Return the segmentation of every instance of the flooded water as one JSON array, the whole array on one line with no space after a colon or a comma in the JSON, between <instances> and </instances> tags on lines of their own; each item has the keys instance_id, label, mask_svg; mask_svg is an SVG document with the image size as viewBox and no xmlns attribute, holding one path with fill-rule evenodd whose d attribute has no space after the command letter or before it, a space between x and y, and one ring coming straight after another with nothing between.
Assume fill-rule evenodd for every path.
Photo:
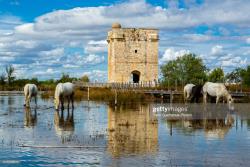
<instances>
[{"instance_id":1,"label":"flooded water","mask_svg":"<svg viewBox=\"0 0 250 167\"><path fill-rule=\"evenodd\" d=\"M0 96L0 166L72 166L183 166L247 166L250 162L250 116L249 112L250 104L234 104L234 110L229 110L229 106L222 104L218 105L212 104L205 105L201 104L168 104L159 103L145 104L137 103L114 108L104 103L100 103L83 101L76 103L74 110L55 111L53 107L53 100L44 101L39 98L37 110L33 105L30 109L23 107L23 96L19 95L13 95L9 96Z\"/></svg>"}]
</instances>

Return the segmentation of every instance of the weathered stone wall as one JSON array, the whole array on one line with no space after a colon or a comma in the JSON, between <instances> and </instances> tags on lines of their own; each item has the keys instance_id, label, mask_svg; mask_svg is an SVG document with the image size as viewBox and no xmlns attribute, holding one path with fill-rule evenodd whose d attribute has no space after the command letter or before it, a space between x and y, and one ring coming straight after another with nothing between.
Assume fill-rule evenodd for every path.
<instances>
[{"instance_id":1,"label":"weathered stone wall","mask_svg":"<svg viewBox=\"0 0 250 167\"><path fill-rule=\"evenodd\" d=\"M141 28L137 29L131 28L123 28L118 24L112 24L112 30L108 32L108 38L107 36L108 46L108 82L132 82L131 76L133 71L136 71L140 73L140 78L139 82L143 82L156 81L158 80L158 30L154 29L147 29Z\"/></svg>"}]
</instances>

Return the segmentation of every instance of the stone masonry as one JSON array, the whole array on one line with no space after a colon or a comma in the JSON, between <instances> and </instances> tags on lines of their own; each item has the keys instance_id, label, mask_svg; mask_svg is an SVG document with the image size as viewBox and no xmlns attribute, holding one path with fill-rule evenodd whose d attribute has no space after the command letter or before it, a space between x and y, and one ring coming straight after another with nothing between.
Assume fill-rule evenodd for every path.
<instances>
[{"instance_id":1,"label":"stone masonry","mask_svg":"<svg viewBox=\"0 0 250 167\"><path fill-rule=\"evenodd\" d=\"M108 32L107 43L108 41L108 82L111 83L131 82L136 83L154 82L158 80L158 30L156 29L138 28L140 29L130 28L121 28L121 24L115 22L112 26L112 30Z\"/></svg>"}]
</instances>

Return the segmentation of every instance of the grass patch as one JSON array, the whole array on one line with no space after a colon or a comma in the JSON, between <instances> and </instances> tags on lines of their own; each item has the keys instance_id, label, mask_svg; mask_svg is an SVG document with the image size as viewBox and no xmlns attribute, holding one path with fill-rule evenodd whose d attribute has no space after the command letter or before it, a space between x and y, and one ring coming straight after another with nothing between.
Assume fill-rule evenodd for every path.
<instances>
[{"instance_id":1,"label":"grass patch","mask_svg":"<svg viewBox=\"0 0 250 167\"><path fill-rule=\"evenodd\" d=\"M93 101L102 101L114 103L115 101L116 94L115 91L109 88L90 88L89 95L89 99ZM117 99L118 103L129 102L135 102L142 101L149 97L142 93L138 93L131 91L117 91ZM75 94L74 96L75 100L87 100L88 98L88 89L86 88L81 88L83 89L78 88L75 90ZM41 93L41 97L42 99L46 99L53 98L54 96L54 90L49 90L51 91L45 91Z\"/></svg>"}]
</instances>

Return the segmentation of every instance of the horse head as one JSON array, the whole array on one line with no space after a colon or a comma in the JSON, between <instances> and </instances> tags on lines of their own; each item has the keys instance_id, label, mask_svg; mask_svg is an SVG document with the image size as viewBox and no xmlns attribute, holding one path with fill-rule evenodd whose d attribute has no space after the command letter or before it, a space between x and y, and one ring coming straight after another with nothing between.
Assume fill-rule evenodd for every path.
<instances>
[{"instance_id":1,"label":"horse head","mask_svg":"<svg viewBox=\"0 0 250 167\"><path fill-rule=\"evenodd\" d=\"M227 102L230 104L234 103L234 101L231 95L229 93L227 96Z\"/></svg>"},{"instance_id":2,"label":"horse head","mask_svg":"<svg viewBox=\"0 0 250 167\"><path fill-rule=\"evenodd\" d=\"M233 106L234 101L231 95L229 93L227 96L227 102L229 106L229 110L234 110L234 104Z\"/></svg>"},{"instance_id":3,"label":"horse head","mask_svg":"<svg viewBox=\"0 0 250 167\"><path fill-rule=\"evenodd\" d=\"M54 105L56 110L60 109L59 108L59 101L55 96L54 101Z\"/></svg>"}]
</instances>

